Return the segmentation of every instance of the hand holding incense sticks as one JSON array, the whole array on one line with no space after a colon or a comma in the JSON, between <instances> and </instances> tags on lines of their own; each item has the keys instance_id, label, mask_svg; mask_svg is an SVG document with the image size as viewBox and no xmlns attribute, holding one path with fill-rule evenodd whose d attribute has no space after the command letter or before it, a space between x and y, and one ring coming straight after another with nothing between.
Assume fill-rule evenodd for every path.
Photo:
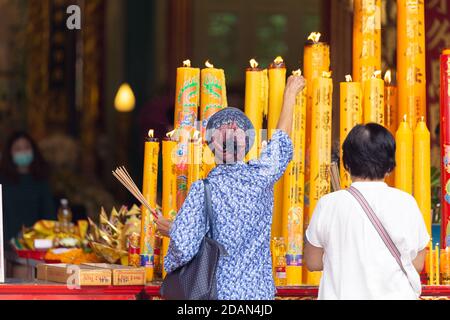
<instances>
[{"instance_id":1,"label":"hand holding incense sticks","mask_svg":"<svg viewBox=\"0 0 450 320\"><path fill-rule=\"evenodd\" d=\"M129 192L144 206L151 212L152 212L153 216L158 220L160 216L160 213L154 208L152 208L132 179L125 167L120 167L113 171L113 175L117 178L122 185L126 187Z\"/></svg>"}]
</instances>

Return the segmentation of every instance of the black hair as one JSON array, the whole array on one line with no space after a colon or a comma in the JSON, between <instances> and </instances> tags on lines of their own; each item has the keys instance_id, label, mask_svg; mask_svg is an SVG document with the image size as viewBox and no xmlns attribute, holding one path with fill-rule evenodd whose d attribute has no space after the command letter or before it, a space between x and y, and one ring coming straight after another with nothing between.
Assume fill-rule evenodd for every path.
<instances>
[{"instance_id":1,"label":"black hair","mask_svg":"<svg viewBox=\"0 0 450 320\"><path fill-rule=\"evenodd\" d=\"M12 156L12 147L15 142L20 139L25 139L29 142L34 155L34 159L30 166L30 172L33 177L37 180L44 180L48 178L49 172L48 166L41 153L36 143L28 133L22 131L18 131L11 135L6 144L3 151L0 163L0 172L1 176L9 181L14 183L18 182L19 177L19 173L17 167L13 161Z\"/></svg>"},{"instance_id":2,"label":"black hair","mask_svg":"<svg viewBox=\"0 0 450 320\"><path fill-rule=\"evenodd\" d=\"M396 144L393 135L385 128L378 124L371 123L364 125L358 125L351 130L343 144L343 163L345 168L352 176L364 179L377 180L384 179L386 174L391 173L396 166L395 159Z\"/></svg>"}]
</instances>

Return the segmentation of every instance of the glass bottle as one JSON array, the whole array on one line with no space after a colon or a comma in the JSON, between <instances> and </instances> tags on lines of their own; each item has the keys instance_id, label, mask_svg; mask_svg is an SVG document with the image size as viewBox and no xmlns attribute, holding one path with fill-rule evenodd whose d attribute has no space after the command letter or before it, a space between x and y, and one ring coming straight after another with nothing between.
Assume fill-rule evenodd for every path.
<instances>
[{"instance_id":1,"label":"glass bottle","mask_svg":"<svg viewBox=\"0 0 450 320\"><path fill-rule=\"evenodd\" d=\"M69 232L70 224L72 220L72 212L69 206L69 203L67 199L61 199L60 204L58 211L58 221L60 225L61 231L62 232Z\"/></svg>"}]
</instances>

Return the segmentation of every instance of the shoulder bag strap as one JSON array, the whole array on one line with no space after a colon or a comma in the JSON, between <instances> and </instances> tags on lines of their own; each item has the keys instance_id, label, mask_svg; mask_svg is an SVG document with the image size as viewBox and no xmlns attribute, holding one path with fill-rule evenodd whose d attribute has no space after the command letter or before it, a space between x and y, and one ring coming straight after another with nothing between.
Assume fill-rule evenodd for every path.
<instances>
[{"instance_id":1,"label":"shoulder bag strap","mask_svg":"<svg viewBox=\"0 0 450 320\"><path fill-rule=\"evenodd\" d=\"M388 233L375 213L372 208L364 197L361 192L354 187L350 187L347 191L354 196L354 197L359 203L369 219L382 239L388 249L397 262L401 269L404 274L408 277L406 272L401 261L401 255L398 249L392 240Z\"/></svg>"},{"instance_id":2,"label":"shoulder bag strap","mask_svg":"<svg viewBox=\"0 0 450 320\"><path fill-rule=\"evenodd\" d=\"M212 222L213 220L211 200L211 191L210 184L207 178L203 180L204 184L204 190L205 194L204 203L204 210L206 217L206 222L207 236L208 234L211 239L213 239L213 233Z\"/></svg>"}]
</instances>

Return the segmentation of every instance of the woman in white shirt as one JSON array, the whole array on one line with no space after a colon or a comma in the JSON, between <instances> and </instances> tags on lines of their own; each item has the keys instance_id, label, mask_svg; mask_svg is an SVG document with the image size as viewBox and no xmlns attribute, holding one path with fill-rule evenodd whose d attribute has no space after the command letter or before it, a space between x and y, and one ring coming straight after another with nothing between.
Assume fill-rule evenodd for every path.
<instances>
[{"instance_id":1,"label":"woman in white shirt","mask_svg":"<svg viewBox=\"0 0 450 320\"><path fill-rule=\"evenodd\" d=\"M374 124L356 126L349 134L343 145L343 162L346 169L352 176L353 186L359 190L369 203L400 252L401 260L407 276L403 272L358 202L350 193L344 190L326 195L318 202L307 230L304 261L309 271L323 271L319 292L319 299L365 299L418 299L421 293L420 273L424 265L426 254L426 248L430 240L422 215L414 198L408 193L389 187L383 180L395 169L395 141L392 135L382 126Z\"/></svg>"}]
</instances>

